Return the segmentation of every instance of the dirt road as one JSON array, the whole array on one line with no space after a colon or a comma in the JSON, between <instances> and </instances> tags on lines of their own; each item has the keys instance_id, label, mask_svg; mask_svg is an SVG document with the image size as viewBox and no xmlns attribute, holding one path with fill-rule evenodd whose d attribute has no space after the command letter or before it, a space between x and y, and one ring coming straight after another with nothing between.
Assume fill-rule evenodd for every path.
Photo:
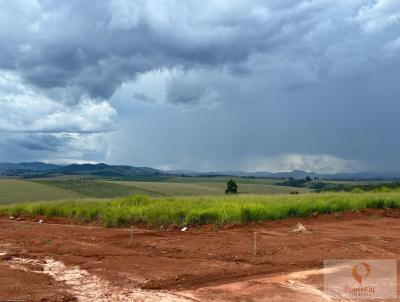
<instances>
[{"instance_id":1,"label":"dirt road","mask_svg":"<svg viewBox=\"0 0 400 302\"><path fill-rule=\"evenodd\" d=\"M387 211L369 210L363 212L271 222L214 230L210 228L166 231L153 231L135 228L132 234L130 229L106 229L94 226L82 226L10 220L6 217L0 218L0 300L43 301L264 301L328 301L333 299L323 292L323 259L399 259L400 241L400 211ZM292 231L299 221L304 225L308 231L296 233ZM253 255L254 231L257 235L257 257Z\"/></svg>"}]
</instances>

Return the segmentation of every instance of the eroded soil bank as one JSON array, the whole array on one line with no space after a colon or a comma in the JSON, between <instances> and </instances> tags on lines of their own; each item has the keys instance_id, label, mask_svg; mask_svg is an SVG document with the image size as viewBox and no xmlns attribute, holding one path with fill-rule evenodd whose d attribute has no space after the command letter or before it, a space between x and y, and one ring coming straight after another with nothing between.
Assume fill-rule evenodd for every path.
<instances>
[{"instance_id":1,"label":"eroded soil bank","mask_svg":"<svg viewBox=\"0 0 400 302\"><path fill-rule=\"evenodd\" d=\"M399 259L400 241L400 211L365 210L361 212L338 215L325 215L309 218L262 223L216 230L208 229L189 229L185 232L175 231L155 231L134 229L132 235L130 229L106 229L98 227L55 224L0 219L0 300L45 301L260 301L324 301L335 300L323 293L323 259ZM292 231L300 221L308 231L296 233ZM257 232L257 257L253 255L253 232Z\"/></svg>"}]
</instances>

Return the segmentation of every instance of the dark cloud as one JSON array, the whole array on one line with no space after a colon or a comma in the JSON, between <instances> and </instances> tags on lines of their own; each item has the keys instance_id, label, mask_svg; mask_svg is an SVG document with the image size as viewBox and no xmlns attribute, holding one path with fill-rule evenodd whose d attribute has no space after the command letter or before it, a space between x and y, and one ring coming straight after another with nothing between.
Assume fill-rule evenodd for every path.
<instances>
[{"instance_id":1,"label":"dark cloud","mask_svg":"<svg viewBox=\"0 0 400 302\"><path fill-rule=\"evenodd\" d=\"M52 135L46 135L41 134L37 135L34 135L16 138L10 138L8 143L13 144L32 151L49 151L56 152L61 150L59 148L65 145L68 138L64 136L65 137L58 138Z\"/></svg>"},{"instance_id":2,"label":"dark cloud","mask_svg":"<svg viewBox=\"0 0 400 302\"><path fill-rule=\"evenodd\" d=\"M33 151L48 150L34 155L66 159L58 149L64 141L68 159L102 160L113 162L203 169L268 168L272 159L283 162L273 167L293 167L354 168L356 163L365 168L392 169L400 146L393 138L400 129L395 114L400 108L395 98L400 92L396 81L400 63L399 2L395 0L317 1L278 0L266 1L137 1L109 0L85 1L0 1L0 94L0 128L11 136L25 135L16 146ZM4 151L0 154L4 159L13 157ZM73 134L73 141L61 134Z\"/></svg>"},{"instance_id":3,"label":"dark cloud","mask_svg":"<svg viewBox=\"0 0 400 302\"><path fill-rule=\"evenodd\" d=\"M6 67L17 70L28 82L43 88L61 87L66 88L78 87L82 94L86 93L95 98L109 98L122 82L135 78L138 74L157 68L179 66L186 68L202 66L217 67L223 65L232 65L233 69L239 64L247 61L253 53L271 53L284 50L288 54L297 55L302 46L296 44L296 40L303 38L323 22L324 7L313 2L289 2L279 3L273 0L267 4L257 1L246 3L237 2L221 7L212 2L202 7L204 13L198 13L199 5L196 1L178 2L138 2L132 5L129 1L70 1L63 3L56 1L32 1L23 10L17 2L3 2L3 13L6 21L2 30L1 41L5 48L2 53ZM332 8L332 19L349 17L343 14L336 18L333 14L344 4L339 4L337 9Z\"/></svg>"}]
</instances>

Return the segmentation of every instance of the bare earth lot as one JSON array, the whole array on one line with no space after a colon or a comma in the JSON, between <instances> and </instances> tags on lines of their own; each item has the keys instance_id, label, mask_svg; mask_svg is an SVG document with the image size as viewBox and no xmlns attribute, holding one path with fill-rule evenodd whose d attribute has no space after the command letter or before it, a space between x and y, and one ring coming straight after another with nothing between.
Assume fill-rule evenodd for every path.
<instances>
[{"instance_id":1,"label":"bare earth lot","mask_svg":"<svg viewBox=\"0 0 400 302\"><path fill-rule=\"evenodd\" d=\"M327 301L335 299L324 294L322 267L324 259L399 259L400 239L400 211L387 211L369 210L356 213L280 221L221 229L204 228L182 232L176 230L164 231L152 231L135 228L133 232L133 241L130 245L131 229L108 229L92 226L79 226L64 224L39 223L31 221L19 221L0 218L0 300L43 301L263 301ZM299 220L307 227L307 233L293 233L293 228ZM258 233L258 257L253 256L253 231Z\"/></svg>"}]
</instances>

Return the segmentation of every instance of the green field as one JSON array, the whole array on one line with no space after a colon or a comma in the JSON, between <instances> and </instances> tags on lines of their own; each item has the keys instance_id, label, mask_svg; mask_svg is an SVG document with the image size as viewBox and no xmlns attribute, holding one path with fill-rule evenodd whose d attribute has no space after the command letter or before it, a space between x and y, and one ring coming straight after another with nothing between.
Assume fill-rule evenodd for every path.
<instances>
[{"instance_id":1,"label":"green field","mask_svg":"<svg viewBox=\"0 0 400 302\"><path fill-rule=\"evenodd\" d=\"M141 194L160 197L165 196L193 196L216 195L224 195L224 192L228 178L220 177L201 178L193 177L171 177L157 178L158 182L151 178L143 178L147 181L104 181L81 177L72 176L68 178L65 176L60 177L33 179L28 180L16 179L0 179L0 204L38 201L57 200L74 200L92 198L115 198L137 194ZM310 190L299 188L293 188L274 185L279 180L265 179L256 179L234 178L238 185L239 192L243 194L286 194L292 191L297 191L301 193L306 193Z\"/></svg>"},{"instance_id":2,"label":"green field","mask_svg":"<svg viewBox=\"0 0 400 302\"><path fill-rule=\"evenodd\" d=\"M367 208L400 208L400 193L396 188L387 188L383 191L359 192L330 192L317 194L306 189L281 186L274 184L281 180L236 178L240 194L233 196L223 195L228 178L220 177L199 178L195 177L168 177L160 178L156 181L120 181L84 179L73 177L69 179L40 179L30 180L0 179L0 214L17 216L21 215L70 218L78 222L94 222L109 226L123 226L140 223L152 227L161 227L210 224L239 224L255 221L273 220L299 216L307 216L313 213L328 213ZM360 182L347 182L344 184L360 186ZM299 195L288 194L293 191L299 191Z\"/></svg>"},{"instance_id":3,"label":"green field","mask_svg":"<svg viewBox=\"0 0 400 302\"><path fill-rule=\"evenodd\" d=\"M320 194L285 195L248 195L200 197L154 198L143 196L133 196L112 201L51 202L10 205L0 206L0 214L18 216L23 215L53 217L64 217L72 219L78 222L91 222L95 221L109 227L118 227L133 224L144 224L150 227L163 228L173 226L179 227L184 226L194 226L208 224L222 225L227 224L241 224L253 221L258 222L268 220L274 220L295 217L309 216L315 213L329 213L362 209L367 208L400 208L400 193L322 193Z\"/></svg>"},{"instance_id":4,"label":"green field","mask_svg":"<svg viewBox=\"0 0 400 302\"><path fill-rule=\"evenodd\" d=\"M71 191L44 184L37 183L23 180L5 179L0 179L0 204L6 204L24 202L40 201L51 200L74 199L84 198L84 196L76 192Z\"/></svg>"},{"instance_id":5,"label":"green field","mask_svg":"<svg viewBox=\"0 0 400 302\"><path fill-rule=\"evenodd\" d=\"M216 183L222 183L226 184L229 179L232 179L241 184L258 184L273 185L277 183L282 181L284 179L261 178L254 178L236 177L216 176L214 177L166 177L162 180L165 182L174 183L191 183L196 182L194 183L202 182L211 183L209 182Z\"/></svg>"},{"instance_id":6,"label":"green field","mask_svg":"<svg viewBox=\"0 0 400 302\"><path fill-rule=\"evenodd\" d=\"M197 196L220 196L225 194L226 182L231 178L225 177L145 177L129 180L105 180L101 178L69 176L63 176L59 177L27 179L0 179L0 204L37 201L58 200L75 200L91 198L115 198L137 194L141 194L156 197ZM240 194L268 195L273 194L288 194L295 191L302 194L313 192L310 189L277 185L284 180L278 179L248 178L235 177L234 179L238 185L238 190ZM377 191L381 185L381 190L389 191L396 189L387 182L379 181L323 181L328 185L324 187L324 191L341 191L359 187L367 189L367 185L379 186L368 189Z\"/></svg>"},{"instance_id":7,"label":"green field","mask_svg":"<svg viewBox=\"0 0 400 302\"><path fill-rule=\"evenodd\" d=\"M108 183L112 183L150 191L159 195L176 196L191 196L214 195L223 195L226 187L226 183L229 178L199 178L177 177L175 178L171 178L161 182L137 181L107 181ZM244 194L287 194L293 191L297 191L300 193L306 193L310 191L308 189L287 187L275 185L279 180L265 179L251 179L235 178L235 180L238 185L238 192Z\"/></svg>"},{"instance_id":8,"label":"green field","mask_svg":"<svg viewBox=\"0 0 400 302\"><path fill-rule=\"evenodd\" d=\"M76 200L92 198L114 198L138 194L144 194L152 196L162 196L162 194L154 193L140 188L136 188L109 183L104 183L96 181L83 181L78 179L58 180L38 180L32 181L17 179L0 179L0 204L8 204L25 202L42 201L69 200Z\"/></svg>"},{"instance_id":9,"label":"green field","mask_svg":"<svg viewBox=\"0 0 400 302\"><path fill-rule=\"evenodd\" d=\"M96 181L90 180L71 179L67 180L41 180L34 182L47 185L77 193L86 197L97 198L112 198L137 194L144 194L152 196L159 196L164 194L158 194L157 192L153 192L144 188L140 188L131 186L127 186L121 185L117 183Z\"/></svg>"},{"instance_id":10,"label":"green field","mask_svg":"<svg viewBox=\"0 0 400 302\"><path fill-rule=\"evenodd\" d=\"M382 184L391 183L394 181L386 180L323 180L323 182L333 184L340 185L338 184L354 186L367 185L375 185Z\"/></svg>"}]
</instances>

